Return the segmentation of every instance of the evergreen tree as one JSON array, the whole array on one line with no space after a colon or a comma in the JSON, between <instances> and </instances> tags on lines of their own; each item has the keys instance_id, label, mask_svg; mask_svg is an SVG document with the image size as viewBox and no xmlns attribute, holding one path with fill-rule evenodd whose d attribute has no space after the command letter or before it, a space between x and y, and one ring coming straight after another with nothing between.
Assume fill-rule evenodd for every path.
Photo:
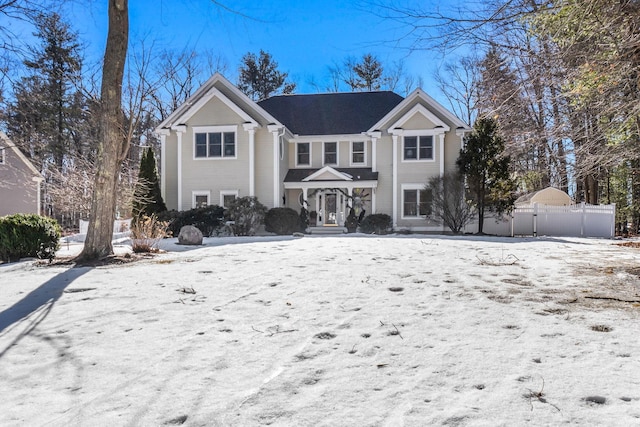
<instances>
[{"instance_id":1,"label":"evergreen tree","mask_svg":"<svg viewBox=\"0 0 640 427\"><path fill-rule=\"evenodd\" d=\"M41 42L40 46L31 49L31 58L23 62L30 73L15 84L14 90L15 101L9 105L7 117L9 135L39 167L48 161L61 168L65 158L78 152L78 122L82 121L84 99L74 87L80 78L81 66L80 48L78 37L57 13L39 15L36 19L36 30L34 34Z\"/></svg>"},{"instance_id":2,"label":"evergreen tree","mask_svg":"<svg viewBox=\"0 0 640 427\"><path fill-rule=\"evenodd\" d=\"M143 215L148 215L155 214L166 211L167 209L162 197L159 182L155 157L152 148L148 147L142 157L139 171L137 187L134 195L133 208L133 212L134 218Z\"/></svg>"},{"instance_id":3,"label":"evergreen tree","mask_svg":"<svg viewBox=\"0 0 640 427\"><path fill-rule=\"evenodd\" d=\"M465 147L461 150L457 163L460 172L465 176L470 194L477 207L479 222L478 234L483 234L483 225L486 209L501 213L512 208L515 198L515 182L510 176L510 157L504 154L504 142L500 135L496 121L492 118L480 117L475 122L473 130L465 140Z\"/></svg>"},{"instance_id":4,"label":"evergreen tree","mask_svg":"<svg viewBox=\"0 0 640 427\"><path fill-rule=\"evenodd\" d=\"M382 81L383 72L383 68L380 61L370 53L363 55L361 62L350 64L351 70L345 82L350 86L352 90L362 90L371 91L380 90Z\"/></svg>"},{"instance_id":5,"label":"evergreen tree","mask_svg":"<svg viewBox=\"0 0 640 427\"><path fill-rule=\"evenodd\" d=\"M263 100L275 94L289 94L294 92L296 87L295 83L287 82L288 73L279 71L277 62L273 60L270 54L260 50L259 57L252 53L245 54L242 59L242 64L239 68L238 88L253 100L258 101Z\"/></svg>"}]
</instances>

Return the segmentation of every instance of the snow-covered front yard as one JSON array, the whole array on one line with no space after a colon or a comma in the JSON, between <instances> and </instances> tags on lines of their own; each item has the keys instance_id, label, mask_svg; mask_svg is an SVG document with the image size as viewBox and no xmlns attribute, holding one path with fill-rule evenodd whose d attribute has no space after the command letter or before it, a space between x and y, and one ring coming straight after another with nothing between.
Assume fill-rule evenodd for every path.
<instances>
[{"instance_id":1,"label":"snow-covered front yard","mask_svg":"<svg viewBox=\"0 0 640 427\"><path fill-rule=\"evenodd\" d=\"M0 426L148 426L171 425L208 426L556 426L640 426L640 249L618 246L614 240L585 239L351 235L339 237L276 237L205 239L205 247L178 247L173 239L162 243L167 252L126 264L95 267L48 266L29 261L0 265ZM78 249L63 247L60 256Z\"/></svg>"}]
</instances>

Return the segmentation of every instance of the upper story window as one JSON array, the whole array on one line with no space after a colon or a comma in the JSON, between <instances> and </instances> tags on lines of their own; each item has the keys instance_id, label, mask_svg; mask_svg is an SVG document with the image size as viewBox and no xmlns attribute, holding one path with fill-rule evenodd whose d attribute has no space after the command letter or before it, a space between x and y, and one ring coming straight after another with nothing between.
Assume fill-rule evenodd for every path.
<instances>
[{"instance_id":1,"label":"upper story window","mask_svg":"<svg viewBox=\"0 0 640 427\"><path fill-rule=\"evenodd\" d=\"M434 160L433 136L420 135L422 136L405 136L403 140L403 160Z\"/></svg>"},{"instance_id":2,"label":"upper story window","mask_svg":"<svg viewBox=\"0 0 640 427\"><path fill-rule=\"evenodd\" d=\"M5 149L4 147L0 147L0 164L5 164Z\"/></svg>"},{"instance_id":3,"label":"upper story window","mask_svg":"<svg viewBox=\"0 0 640 427\"><path fill-rule=\"evenodd\" d=\"M323 150L324 164L334 165L338 164L338 159L337 142L325 142Z\"/></svg>"},{"instance_id":4,"label":"upper story window","mask_svg":"<svg viewBox=\"0 0 640 427\"><path fill-rule=\"evenodd\" d=\"M311 159L310 142L300 142L296 144L296 166L311 166Z\"/></svg>"},{"instance_id":5,"label":"upper story window","mask_svg":"<svg viewBox=\"0 0 640 427\"><path fill-rule=\"evenodd\" d=\"M236 137L235 126L225 126L217 127L198 128L194 128L194 158L236 158Z\"/></svg>"},{"instance_id":6,"label":"upper story window","mask_svg":"<svg viewBox=\"0 0 640 427\"><path fill-rule=\"evenodd\" d=\"M363 165L366 163L365 142L363 141L353 141L351 144L351 165Z\"/></svg>"}]
</instances>

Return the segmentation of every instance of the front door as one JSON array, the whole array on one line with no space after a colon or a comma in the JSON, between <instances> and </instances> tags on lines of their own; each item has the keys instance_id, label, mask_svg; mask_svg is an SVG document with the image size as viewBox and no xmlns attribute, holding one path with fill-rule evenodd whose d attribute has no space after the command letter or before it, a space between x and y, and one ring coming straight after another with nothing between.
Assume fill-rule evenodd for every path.
<instances>
[{"instance_id":1,"label":"front door","mask_svg":"<svg viewBox=\"0 0 640 427\"><path fill-rule=\"evenodd\" d=\"M332 193L326 192L324 199L324 225L337 225L337 216L338 208L337 210L338 202L338 198L336 193Z\"/></svg>"}]
</instances>

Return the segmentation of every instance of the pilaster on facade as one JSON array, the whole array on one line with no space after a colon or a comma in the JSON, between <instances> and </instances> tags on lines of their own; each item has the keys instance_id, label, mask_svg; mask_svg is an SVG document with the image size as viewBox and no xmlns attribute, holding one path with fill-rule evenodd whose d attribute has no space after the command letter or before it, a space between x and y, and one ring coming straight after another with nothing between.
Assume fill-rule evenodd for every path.
<instances>
[{"instance_id":1,"label":"pilaster on facade","mask_svg":"<svg viewBox=\"0 0 640 427\"><path fill-rule=\"evenodd\" d=\"M392 135L392 145L393 149L392 154L392 219L393 227L397 228L398 208L398 140L400 135L402 135L402 129L394 129Z\"/></svg>"},{"instance_id":2,"label":"pilaster on facade","mask_svg":"<svg viewBox=\"0 0 640 427\"><path fill-rule=\"evenodd\" d=\"M176 131L177 141L177 196L178 198L177 203L178 211L183 211L182 204L182 144L183 136L186 131L187 125L174 125L171 129Z\"/></svg>"},{"instance_id":3,"label":"pilaster on facade","mask_svg":"<svg viewBox=\"0 0 640 427\"><path fill-rule=\"evenodd\" d=\"M281 206L280 193L280 157L279 152L280 138L284 137L285 128L281 125L271 124L266 127L273 136L273 207L276 208Z\"/></svg>"},{"instance_id":4,"label":"pilaster on facade","mask_svg":"<svg viewBox=\"0 0 640 427\"><path fill-rule=\"evenodd\" d=\"M371 149L372 155L371 153L372 172L377 172L377 142L381 137L381 132L379 131L374 131L367 134L371 137Z\"/></svg>"},{"instance_id":5,"label":"pilaster on facade","mask_svg":"<svg viewBox=\"0 0 640 427\"><path fill-rule=\"evenodd\" d=\"M243 124L243 129L248 133L249 137L249 196L254 198L255 194L255 130L259 127L256 123L252 122L248 122Z\"/></svg>"}]
</instances>

